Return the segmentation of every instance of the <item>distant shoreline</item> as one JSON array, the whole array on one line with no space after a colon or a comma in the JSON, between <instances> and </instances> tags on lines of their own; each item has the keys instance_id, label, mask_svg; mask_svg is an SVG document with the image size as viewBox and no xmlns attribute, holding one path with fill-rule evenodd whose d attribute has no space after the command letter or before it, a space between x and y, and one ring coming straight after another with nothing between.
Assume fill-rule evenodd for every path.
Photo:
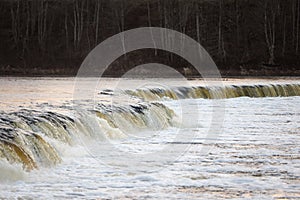
<instances>
[{"instance_id":1,"label":"distant shoreline","mask_svg":"<svg viewBox=\"0 0 300 200\"><path fill-rule=\"evenodd\" d=\"M26 70L18 68L18 69L0 69L0 77L76 77L79 70L75 68L73 69L42 69ZM230 71L221 69L219 72L223 78L233 78L240 77L238 78L261 77L259 78L266 77L300 77L300 70L278 70L274 69L266 70L256 70L250 69L245 71L233 70ZM114 71L110 70L106 72L100 77L113 78L117 78L122 77L123 74L119 71ZM187 78L200 78L202 77L195 73L189 74L184 74L182 71L181 74ZM85 76L90 77L99 77L94 74L100 74L96 72L92 72ZM143 76L148 77L146 73L137 74L137 78ZM161 76L158 72L157 77ZM155 74L151 76L156 77ZM213 75L215 72L210 73Z\"/></svg>"},{"instance_id":2,"label":"distant shoreline","mask_svg":"<svg viewBox=\"0 0 300 200\"><path fill-rule=\"evenodd\" d=\"M300 75L296 76L294 75L292 76L221 76L221 79L223 79L223 81L228 81L236 79L241 79L239 80L248 79L257 79L276 80L300 80ZM3 78L75 78L78 76L58 75L50 75L30 76L25 76L5 75L0 75L0 79ZM193 81L194 80L201 80L204 78L200 77L187 77L187 80ZM128 79L144 79L148 78L150 79L154 79L157 77L141 77L133 78L135 77L130 78L126 77ZM114 79L122 78L122 77L102 76L101 77L101 78ZM82 76L78 78L98 78L100 77L94 76ZM171 79L177 78L175 77L158 77L158 79L162 78ZM212 79L217 77L211 77Z\"/></svg>"}]
</instances>

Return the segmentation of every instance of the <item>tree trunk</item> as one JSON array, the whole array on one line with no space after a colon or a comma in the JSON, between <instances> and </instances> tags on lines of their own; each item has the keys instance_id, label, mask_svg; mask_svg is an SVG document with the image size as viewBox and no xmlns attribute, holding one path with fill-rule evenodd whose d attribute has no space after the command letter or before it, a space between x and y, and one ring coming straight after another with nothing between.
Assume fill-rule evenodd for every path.
<instances>
[{"instance_id":1,"label":"tree trunk","mask_svg":"<svg viewBox=\"0 0 300 200\"><path fill-rule=\"evenodd\" d=\"M11 24L12 34L15 46L18 47L20 36L20 28L21 30L20 21L20 1L18 0L17 1L16 9L14 9L14 2L11 2L11 17L12 19Z\"/></svg>"},{"instance_id":2,"label":"tree trunk","mask_svg":"<svg viewBox=\"0 0 300 200\"><path fill-rule=\"evenodd\" d=\"M225 59L226 51L225 53L224 42L224 38L222 30L223 20L223 0L219 0L219 16L218 33L218 50L220 58L223 60Z\"/></svg>"},{"instance_id":3,"label":"tree trunk","mask_svg":"<svg viewBox=\"0 0 300 200\"><path fill-rule=\"evenodd\" d=\"M266 1L265 5L264 24L265 34L265 38L269 53L269 59L268 64L273 65L275 62L275 52L276 34L276 13L277 13L276 9L277 9L276 5L272 5L268 6L269 5L267 1Z\"/></svg>"},{"instance_id":4,"label":"tree trunk","mask_svg":"<svg viewBox=\"0 0 300 200\"><path fill-rule=\"evenodd\" d=\"M148 27L152 27L151 18L151 12L150 3L151 2L147 1L147 13L148 23ZM154 38L152 32L151 33L151 38L153 42L154 46L155 47L156 47L156 42L155 44ZM157 49L158 48L154 48L155 53L155 57L157 54Z\"/></svg>"},{"instance_id":5,"label":"tree trunk","mask_svg":"<svg viewBox=\"0 0 300 200\"><path fill-rule=\"evenodd\" d=\"M283 30L281 31L283 31L282 35L283 33L282 48L281 55L283 56L285 55L286 45L286 29L287 19L285 9L283 11Z\"/></svg>"},{"instance_id":6,"label":"tree trunk","mask_svg":"<svg viewBox=\"0 0 300 200\"><path fill-rule=\"evenodd\" d=\"M296 28L296 52L298 55L299 47L299 25L300 21L299 23L300 15L300 1L298 0L297 1L297 16L296 25L297 23Z\"/></svg>"},{"instance_id":7,"label":"tree trunk","mask_svg":"<svg viewBox=\"0 0 300 200\"><path fill-rule=\"evenodd\" d=\"M47 24L48 6L48 1L43 0L39 2L41 3L40 4L38 10L38 43L40 48L44 53L45 49L45 43L47 32Z\"/></svg>"},{"instance_id":8,"label":"tree trunk","mask_svg":"<svg viewBox=\"0 0 300 200\"><path fill-rule=\"evenodd\" d=\"M69 33L68 20L69 16L68 15L68 10L66 5L65 10L65 18L64 22L65 36L66 46L66 50L69 60L70 58L70 54L69 39Z\"/></svg>"},{"instance_id":9,"label":"tree trunk","mask_svg":"<svg viewBox=\"0 0 300 200\"><path fill-rule=\"evenodd\" d=\"M196 27L197 37L197 41L200 42L200 25L199 18L199 14L197 11L196 16Z\"/></svg>"},{"instance_id":10,"label":"tree trunk","mask_svg":"<svg viewBox=\"0 0 300 200\"><path fill-rule=\"evenodd\" d=\"M96 12L95 17L95 21L94 19L95 23L95 47L98 43L99 31L99 22L100 18L99 20L100 11L100 7L101 5L99 0L96 0L96 3L95 14Z\"/></svg>"},{"instance_id":11,"label":"tree trunk","mask_svg":"<svg viewBox=\"0 0 300 200\"><path fill-rule=\"evenodd\" d=\"M76 0L72 3L74 3L73 10L74 23L73 32L74 38L73 42L75 50L77 50L79 47L81 40L83 31L84 21L84 6L85 0L81 0L80 3L80 5L78 0Z\"/></svg>"},{"instance_id":12,"label":"tree trunk","mask_svg":"<svg viewBox=\"0 0 300 200\"><path fill-rule=\"evenodd\" d=\"M241 16L240 11L239 4L239 0L235 0L235 11L236 19L235 17L236 29L236 34L235 53L237 60L237 62L241 61L239 60L240 54L240 14Z\"/></svg>"}]
</instances>

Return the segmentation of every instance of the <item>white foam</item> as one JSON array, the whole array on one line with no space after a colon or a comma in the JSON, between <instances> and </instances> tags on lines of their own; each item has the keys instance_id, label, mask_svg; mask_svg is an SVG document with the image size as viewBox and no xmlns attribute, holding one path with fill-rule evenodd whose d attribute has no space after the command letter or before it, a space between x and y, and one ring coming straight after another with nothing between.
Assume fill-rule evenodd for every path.
<instances>
[{"instance_id":1,"label":"white foam","mask_svg":"<svg viewBox=\"0 0 300 200\"><path fill-rule=\"evenodd\" d=\"M0 177L0 182L15 181L24 179L26 177L26 173L23 169L21 165L22 164L11 164L9 163L5 160L0 160L0 172L1 170Z\"/></svg>"}]
</instances>

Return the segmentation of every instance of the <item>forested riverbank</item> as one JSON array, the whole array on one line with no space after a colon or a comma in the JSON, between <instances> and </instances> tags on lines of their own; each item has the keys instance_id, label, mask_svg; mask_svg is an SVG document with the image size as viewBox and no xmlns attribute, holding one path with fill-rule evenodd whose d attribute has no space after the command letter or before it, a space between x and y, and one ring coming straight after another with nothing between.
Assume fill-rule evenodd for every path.
<instances>
[{"instance_id":1,"label":"forested riverbank","mask_svg":"<svg viewBox=\"0 0 300 200\"><path fill-rule=\"evenodd\" d=\"M100 42L120 32L134 28L150 26L167 28L179 31L188 35L200 43L209 53L217 64L223 76L236 76L243 75L247 76L300 75L299 59L300 49L300 0L168 0L47 0L1 0L0 5L0 71L1 75L31 76L60 75L75 75L81 63L87 54ZM183 73L183 67L191 67L186 61L175 55L162 51L150 49L128 53L115 61L106 72L107 76L121 76L129 69L139 64L150 62L157 62L169 65ZM190 76L197 76L196 72L191 69Z\"/></svg>"}]
</instances>

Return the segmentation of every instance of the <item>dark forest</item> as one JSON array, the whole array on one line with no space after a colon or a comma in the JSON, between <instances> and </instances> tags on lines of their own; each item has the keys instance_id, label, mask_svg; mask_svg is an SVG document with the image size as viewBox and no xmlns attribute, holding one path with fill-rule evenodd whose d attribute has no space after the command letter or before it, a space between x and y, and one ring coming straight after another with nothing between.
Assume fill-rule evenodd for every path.
<instances>
[{"instance_id":1,"label":"dark forest","mask_svg":"<svg viewBox=\"0 0 300 200\"><path fill-rule=\"evenodd\" d=\"M243 75L256 76L261 75L265 76L280 75L300 75L300 0L0 0L0 7L0 74L5 75L61 75L66 76L75 75L81 63L87 54L103 40L120 32L139 27L162 27L172 29L186 34L200 43L211 55L224 76L238 76ZM140 51L128 53L115 61L106 73L107 76L119 76L127 70L139 64L155 61L169 65L182 72L182 66L189 67L185 60L166 52L146 49Z\"/></svg>"}]
</instances>

